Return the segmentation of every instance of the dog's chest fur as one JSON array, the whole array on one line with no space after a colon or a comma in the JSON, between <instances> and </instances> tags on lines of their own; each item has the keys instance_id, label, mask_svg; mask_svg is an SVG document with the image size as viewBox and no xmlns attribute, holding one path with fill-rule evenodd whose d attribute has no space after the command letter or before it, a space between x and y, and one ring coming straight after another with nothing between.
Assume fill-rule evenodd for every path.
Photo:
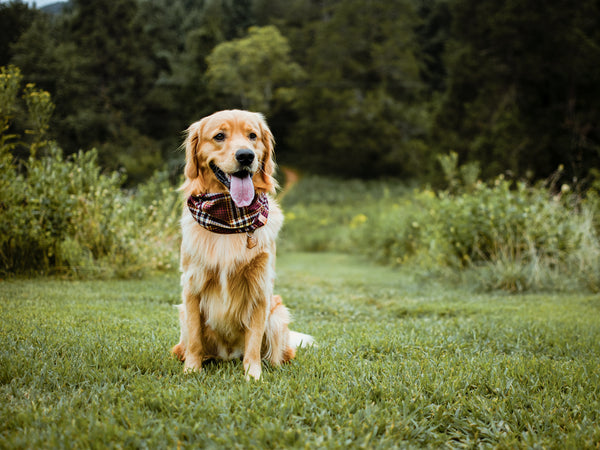
<instances>
[{"instance_id":1,"label":"dog's chest fur","mask_svg":"<svg viewBox=\"0 0 600 450\"><path fill-rule=\"evenodd\" d=\"M283 221L283 215L277 204L270 199L270 210L267 224L253 232L257 242L256 248L247 249L247 237L244 233L228 235L218 234L206 230L196 223L188 211L184 211L181 222L183 236L181 254L182 285L184 290L197 297L203 322L203 338L207 357L218 357L224 359L238 358L242 355L244 348L244 333L248 326L254 308L261 307L269 311L275 275L275 240Z\"/></svg>"}]
</instances>

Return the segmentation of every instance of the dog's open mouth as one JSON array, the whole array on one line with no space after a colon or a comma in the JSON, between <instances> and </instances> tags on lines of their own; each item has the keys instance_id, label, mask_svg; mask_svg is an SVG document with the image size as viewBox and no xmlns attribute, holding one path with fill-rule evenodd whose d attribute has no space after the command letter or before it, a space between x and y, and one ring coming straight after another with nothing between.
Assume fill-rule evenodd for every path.
<instances>
[{"instance_id":1,"label":"dog's open mouth","mask_svg":"<svg viewBox=\"0 0 600 450\"><path fill-rule=\"evenodd\" d=\"M229 175L218 167L211 161L209 165L218 180L229 189L232 198L237 207L245 207L251 204L255 196L254 187L252 180L252 174L246 170L242 170Z\"/></svg>"}]
</instances>

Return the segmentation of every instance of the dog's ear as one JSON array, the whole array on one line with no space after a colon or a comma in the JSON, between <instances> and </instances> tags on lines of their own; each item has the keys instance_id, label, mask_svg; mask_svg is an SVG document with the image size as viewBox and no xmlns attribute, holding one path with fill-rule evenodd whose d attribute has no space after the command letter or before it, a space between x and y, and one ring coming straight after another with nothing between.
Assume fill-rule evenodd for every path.
<instances>
[{"instance_id":1,"label":"dog's ear","mask_svg":"<svg viewBox=\"0 0 600 450\"><path fill-rule=\"evenodd\" d=\"M198 153L202 138L202 131L204 119L190 125L186 131L186 138L183 144L186 154L186 162L184 170L185 181L180 189L189 195L193 194L197 194L204 190L205 185L202 167L201 168Z\"/></svg>"},{"instance_id":2,"label":"dog's ear","mask_svg":"<svg viewBox=\"0 0 600 450\"><path fill-rule=\"evenodd\" d=\"M274 194L277 187L277 183L274 176L276 166L274 158L274 150L275 140L265 120L261 114L259 122L261 130L262 141L265 151L258 180L255 180L255 187Z\"/></svg>"},{"instance_id":3,"label":"dog's ear","mask_svg":"<svg viewBox=\"0 0 600 450\"><path fill-rule=\"evenodd\" d=\"M184 171L185 177L189 179L195 179L199 174L199 164L197 156L198 146L201 139L201 121L191 124L186 131L186 137L184 144L186 155L186 163Z\"/></svg>"}]
</instances>

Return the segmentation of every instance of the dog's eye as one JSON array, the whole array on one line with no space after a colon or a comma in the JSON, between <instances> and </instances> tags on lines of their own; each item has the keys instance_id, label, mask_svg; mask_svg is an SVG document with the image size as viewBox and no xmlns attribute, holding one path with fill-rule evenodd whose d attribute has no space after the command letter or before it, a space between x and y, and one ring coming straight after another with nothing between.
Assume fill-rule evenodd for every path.
<instances>
[{"instance_id":1,"label":"dog's eye","mask_svg":"<svg viewBox=\"0 0 600 450\"><path fill-rule=\"evenodd\" d=\"M221 132L217 134L212 138L216 141L221 142L225 140L225 134Z\"/></svg>"},{"instance_id":2,"label":"dog's eye","mask_svg":"<svg viewBox=\"0 0 600 450\"><path fill-rule=\"evenodd\" d=\"M256 133L252 132L249 135L249 139L253 141L257 139L257 137Z\"/></svg>"}]
</instances>

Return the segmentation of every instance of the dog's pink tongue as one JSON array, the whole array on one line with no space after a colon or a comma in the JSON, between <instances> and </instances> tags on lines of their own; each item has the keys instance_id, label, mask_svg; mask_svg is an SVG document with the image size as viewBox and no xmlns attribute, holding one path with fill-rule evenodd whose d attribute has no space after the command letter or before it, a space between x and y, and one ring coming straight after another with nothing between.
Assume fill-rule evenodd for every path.
<instances>
[{"instance_id":1,"label":"dog's pink tongue","mask_svg":"<svg viewBox=\"0 0 600 450\"><path fill-rule=\"evenodd\" d=\"M251 176L247 175L246 177L242 178L235 176L231 176L230 185L230 193L237 207L245 207L251 204L254 197L254 188Z\"/></svg>"}]
</instances>

